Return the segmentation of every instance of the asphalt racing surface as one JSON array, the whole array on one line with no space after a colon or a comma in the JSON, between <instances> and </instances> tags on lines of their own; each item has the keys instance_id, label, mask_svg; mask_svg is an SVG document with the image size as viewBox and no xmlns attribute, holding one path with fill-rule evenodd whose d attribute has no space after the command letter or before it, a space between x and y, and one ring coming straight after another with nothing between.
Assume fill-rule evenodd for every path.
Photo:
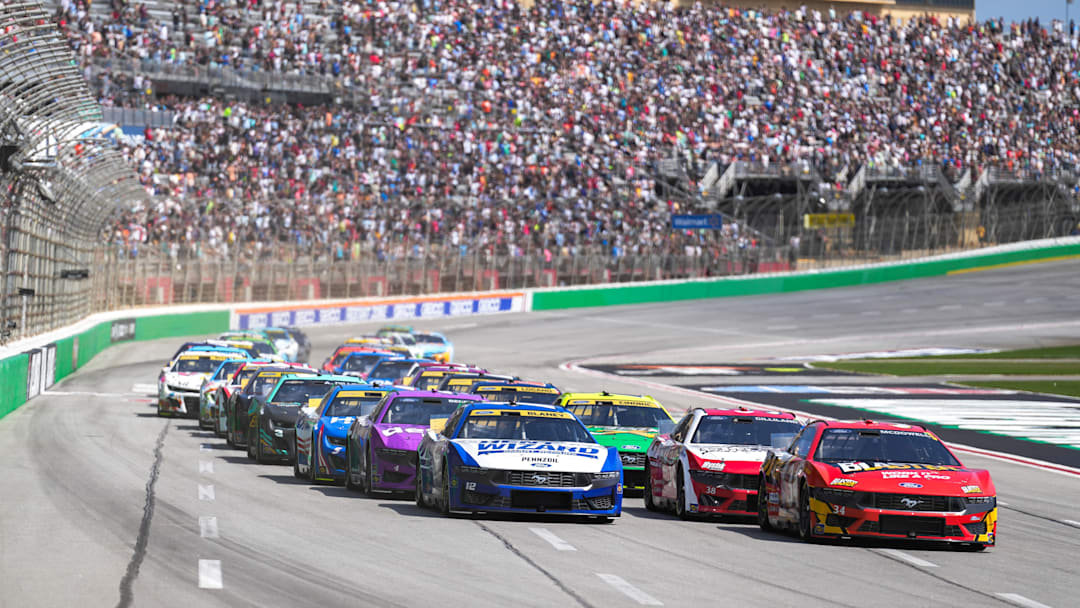
<instances>
[{"instance_id":1,"label":"asphalt racing surface","mask_svg":"<svg viewBox=\"0 0 1080 608\"><path fill-rule=\"evenodd\" d=\"M744 522L684 522L645 511L640 498L626 498L623 516L609 525L540 518L444 519L401 498L368 499L334 486L314 486L294 480L289 466L258 466L188 420L160 420L150 399L159 367L180 340L116 346L0 423L0 606L576 606L703 605L782 606L1076 606L1080 575L1080 477L963 453L966 464L991 469L1001 500L999 546L979 554L923 546L846 544L808 545ZM582 374L567 362L731 362L909 348L1009 348L1080 342L1080 261L1067 261L875 286L757 297L445 320L422 325L443 331L455 342L457 359L578 390L649 392L674 410L711 402L684 389L643 388L637 379ZM369 325L311 330L315 364L345 337L375 329ZM681 384L723 383L723 378L694 377Z\"/></svg>"}]
</instances>

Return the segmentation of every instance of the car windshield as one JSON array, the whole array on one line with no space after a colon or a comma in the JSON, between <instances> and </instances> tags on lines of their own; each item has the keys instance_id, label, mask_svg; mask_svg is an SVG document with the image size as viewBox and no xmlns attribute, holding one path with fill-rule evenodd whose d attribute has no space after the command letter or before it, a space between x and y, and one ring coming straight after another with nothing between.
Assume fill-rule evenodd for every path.
<instances>
[{"instance_id":1,"label":"car windshield","mask_svg":"<svg viewBox=\"0 0 1080 608\"><path fill-rule=\"evenodd\" d=\"M486 391L477 391L476 393L487 401L496 402L507 402L514 401L520 403L526 403L552 405L559 399L560 395L557 391L545 392L540 390L530 391L523 391L513 388L499 388L501 389Z\"/></svg>"},{"instance_id":2,"label":"car windshield","mask_svg":"<svg viewBox=\"0 0 1080 608\"><path fill-rule=\"evenodd\" d=\"M270 402L273 403L297 403L306 404L311 398L320 398L326 394L333 385L333 383L317 380L306 379L302 380L290 380L283 383L279 388Z\"/></svg>"},{"instance_id":3,"label":"car windshield","mask_svg":"<svg viewBox=\"0 0 1080 608\"><path fill-rule=\"evenodd\" d=\"M380 423L387 424L429 425L432 418L439 419L448 418L455 410L464 405L475 401L451 397L400 397L393 400L384 411Z\"/></svg>"},{"instance_id":4,"label":"car windshield","mask_svg":"<svg viewBox=\"0 0 1080 608\"><path fill-rule=\"evenodd\" d=\"M351 417L368 415L374 410L376 405L380 402L383 397L383 393L376 393L372 397L336 397L324 413L324 416L337 417Z\"/></svg>"},{"instance_id":5,"label":"car windshield","mask_svg":"<svg viewBox=\"0 0 1080 608\"><path fill-rule=\"evenodd\" d=\"M708 416L701 419L690 443L714 444L754 445L777 447L787 446L796 433L801 429L801 424L793 419L783 419L764 417Z\"/></svg>"},{"instance_id":6,"label":"car windshield","mask_svg":"<svg viewBox=\"0 0 1080 608\"><path fill-rule=\"evenodd\" d=\"M576 415L585 424L591 426L604 426L650 428L659 427L661 421L670 419L661 408L651 407L619 405L594 405L574 405L567 408Z\"/></svg>"},{"instance_id":7,"label":"car windshield","mask_svg":"<svg viewBox=\"0 0 1080 608\"><path fill-rule=\"evenodd\" d=\"M434 390L439 384L446 372L428 372L417 378L415 385L417 390Z\"/></svg>"},{"instance_id":8,"label":"car windshield","mask_svg":"<svg viewBox=\"0 0 1080 608\"><path fill-rule=\"evenodd\" d=\"M398 338L402 344L411 346L416 344L415 339L410 335L402 334L398 334Z\"/></svg>"},{"instance_id":9,"label":"car windshield","mask_svg":"<svg viewBox=\"0 0 1080 608\"><path fill-rule=\"evenodd\" d=\"M244 362L242 361L229 361L221 365L214 377L215 380L217 380L231 377Z\"/></svg>"},{"instance_id":10,"label":"car windshield","mask_svg":"<svg viewBox=\"0 0 1080 608\"><path fill-rule=\"evenodd\" d=\"M374 354L354 354L345 361L342 367L342 371L355 372L366 374L370 372L373 367L381 361L386 358L386 355Z\"/></svg>"},{"instance_id":11,"label":"car windshield","mask_svg":"<svg viewBox=\"0 0 1080 608\"><path fill-rule=\"evenodd\" d=\"M951 465L956 466L960 464L939 440L921 431L909 431L866 429L837 429L826 429L819 443L815 458L820 461L829 462L852 462L856 461L942 465Z\"/></svg>"},{"instance_id":12,"label":"car windshield","mask_svg":"<svg viewBox=\"0 0 1080 608\"><path fill-rule=\"evenodd\" d=\"M413 361L397 360L383 360L375 365L369 374L370 378L382 378L399 379L407 375L415 364Z\"/></svg>"},{"instance_id":13,"label":"car windshield","mask_svg":"<svg viewBox=\"0 0 1080 608\"><path fill-rule=\"evenodd\" d=\"M595 443L590 434L573 416L563 417L517 416L505 415L470 415L459 432L458 438L521 440L544 441L567 441L589 443Z\"/></svg>"},{"instance_id":14,"label":"car windshield","mask_svg":"<svg viewBox=\"0 0 1080 608\"><path fill-rule=\"evenodd\" d=\"M445 344L445 339L438 336L427 334L414 334L414 338L417 343L430 344Z\"/></svg>"},{"instance_id":15,"label":"car windshield","mask_svg":"<svg viewBox=\"0 0 1080 608\"><path fill-rule=\"evenodd\" d=\"M175 372L194 373L212 373L221 362L221 360L208 357L200 357L196 358L187 358L177 360L171 371Z\"/></svg>"}]
</instances>

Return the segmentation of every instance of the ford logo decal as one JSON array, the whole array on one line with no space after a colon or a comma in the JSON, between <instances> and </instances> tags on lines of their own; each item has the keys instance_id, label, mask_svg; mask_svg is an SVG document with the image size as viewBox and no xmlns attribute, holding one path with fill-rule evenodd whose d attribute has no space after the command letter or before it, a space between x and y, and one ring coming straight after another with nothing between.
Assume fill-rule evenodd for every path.
<instances>
[{"instance_id":1,"label":"ford logo decal","mask_svg":"<svg viewBox=\"0 0 1080 608\"><path fill-rule=\"evenodd\" d=\"M548 463L530 463L530 467L531 466L535 468L550 468L552 465Z\"/></svg>"},{"instance_id":2,"label":"ford logo decal","mask_svg":"<svg viewBox=\"0 0 1080 608\"><path fill-rule=\"evenodd\" d=\"M905 482L897 484L901 487L908 488L915 488L915 489L924 487L921 484L909 482Z\"/></svg>"}]
</instances>

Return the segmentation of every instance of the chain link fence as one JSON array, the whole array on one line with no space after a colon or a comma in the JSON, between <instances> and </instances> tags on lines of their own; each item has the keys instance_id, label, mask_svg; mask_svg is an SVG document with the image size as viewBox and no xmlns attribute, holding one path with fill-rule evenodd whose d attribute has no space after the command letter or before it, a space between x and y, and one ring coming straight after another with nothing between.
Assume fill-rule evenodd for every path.
<instances>
[{"instance_id":1,"label":"chain link fence","mask_svg":"<svg viewBox=\"0 0 1080 608\"><path fill-rule=\"evenodd\" d=\"M94 282L87 280L102 263L101 228L116 206L133 204L146 196L131 168L109 142L96 136L103 119L101 111L76 65L74 55L52 22L50 13L40 2L11 2L0 5L0 140L0 333L0 341L33 335L73 322L93 312Z\"/></svg>"}]
</instances>

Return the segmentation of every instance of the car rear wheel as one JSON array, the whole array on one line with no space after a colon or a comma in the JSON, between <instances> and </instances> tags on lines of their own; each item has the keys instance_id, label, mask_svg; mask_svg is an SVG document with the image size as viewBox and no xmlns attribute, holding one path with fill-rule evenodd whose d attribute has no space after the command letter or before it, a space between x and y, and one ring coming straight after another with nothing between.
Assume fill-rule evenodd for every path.
<instances>
[{"instance_id":1,"label":"car rear wheel","mask_svg":"<svg viewBox=\"0 0 1080 608\"><path fill-rule=\"evenodd\" d=\"M369 497L373 497L375 496L373 479L374 467L371 447L369 447L365 458L364 492Z\"/></svg>"},{"instance_id":2,"label":"car rear wheel","mask_svg":"<svg viewBox=\"0 0 1080 608\"><path fill-rule=\"evenodd\" d=\"M813 538L812 529L811 513L809 505L809 493L807 487L804 485L800 487L799 500L798 523L797 531L800 538L809 542Z\"/></svg>"},{"instance_id":3,"label":"car rear wheel","mask_svg":"<svg viewBox=\"0 0 1080 608\"><path fill-rule=\"evenodd\" d=\"M345 486L347 490L357 492L360 490L360 486L353 481L354 470L353 465L353 457L350 455L355 452L350 448L347 448L346 463Z\"/></svg>"},{"instance_id":4,"label":"car rear wheel","mask_svg":"<svg viewBox=\"0 0 1080 608\"><path fill-rule=\"evenodd\" d=\"M646 510L654 512L659 511L659 508L654 500L653 491L653 487L651 477L651 468L648 462L646 463L644 474L644 483L643 500Z\"/></svg>"},{"instance_id":5,"label":"car rear wheel","mask_svg":"<svg viewBox=\"0 0 1080 608\"><path fill-rule=\"evenodd\" d=\"M677 493L675 505L675 512L678 517L683 520L689 520L691 517L686 507L686 500L684 483L682 474L680 473L677 479Z\"/></svg>"},{"instance_id":6,"label":"car rear wheel","mask_svg":"<svg viewBox=\"0 0 1080 608\"><path fill-rule=\"evenodd\" d=\"M443 462L442 489L442 495L440 503L440 513L447 517L450 513L450 473L448 463Z\"/></svg>"},{"instance_id":7,"label":"car rear wheel","mask_svg":"<svg viewBox=\"0 0 1080 608\"><path fill-rule=\"evenodd\" d=\"M765 479L762 475L759 479L757 499L757 519L760 528L765 531L771 531L774 529L768 517L768 504Z\"/></svg>"},{"instance_id":8,"label":"car rear wheel","mask_svg":"<svg viewBox=\"0 0 1080 608\"><path fill-rule=\"evenodd\" d=\"M414 498L416 506L420 508L426 508L427 505L423 495L422 489L421 470L419 466L416 468L414 490L415 494Z\"/></svg>"}]
</instances>

